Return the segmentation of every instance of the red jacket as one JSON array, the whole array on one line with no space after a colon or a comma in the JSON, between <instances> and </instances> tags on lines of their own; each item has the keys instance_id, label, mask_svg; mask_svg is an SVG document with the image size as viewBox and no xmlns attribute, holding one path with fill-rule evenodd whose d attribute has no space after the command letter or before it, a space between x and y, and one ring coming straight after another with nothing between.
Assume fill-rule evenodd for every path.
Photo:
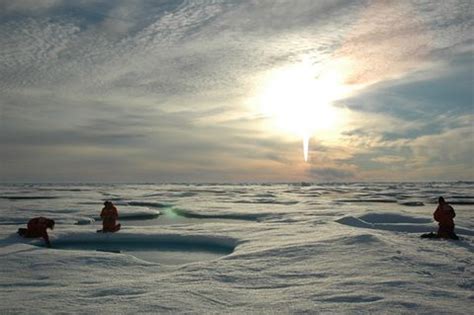
<instances>
[{"instance_id":1,"label":"red jacket","mask_svg":"<svg viewBox=\"0 0 474 315\"><path fill-rule=\"evenodd\" d=\"M37 217L29 220L27 225L29 238L30 237L41 237L45 240L48 245L49 243L49 238L47 233L47 229L50 225L52 220L42 217Z\"/></svg>"},{"instance_id":2,"label":"red jacket","mask_svg":"<svg viewBox=\"0 0 474 315\"><path fill-rule=\"evenodd\" d=\"M450 226L454 226L454 222L453 220L455 216L455 214L454 210L449 204L445 203L446 204L440 204L435 211L433 215L435 220L441 225Z\"/></svg>"}]
</instances>

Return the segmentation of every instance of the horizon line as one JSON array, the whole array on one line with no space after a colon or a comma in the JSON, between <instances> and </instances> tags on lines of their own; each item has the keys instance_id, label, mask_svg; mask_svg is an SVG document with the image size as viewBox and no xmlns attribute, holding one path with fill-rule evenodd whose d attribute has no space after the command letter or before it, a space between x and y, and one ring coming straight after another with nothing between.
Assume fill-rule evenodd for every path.
<instances>
[{"instance_id":1,"label":"horizon line","mask_svg":"<svg viewBox=\"0 0 474 315\"><path fill-rule=\"evenodd\" d=\"M421 183L425 184L432 183L461 183L474 184L474 180L436 180L418 181L414 180L410 181L378 181L376 180L372 181L368 180L366 181L320 181L322 182L314 181L287 181L265 182L266 181L258 182L213 182L164 182L128 182L124 181L110 182L105 181L103 182L90 182L86 181L78 182L71 181L73 182L64 181L64 182L55 181L47 182L49 181L27 182L0 182L0 185L54 185L58 184L67 185L138 185L270 185L293 184L304 185L327 184L346 184L369 183L378 184Z\"/></svg>"}]
</instances>

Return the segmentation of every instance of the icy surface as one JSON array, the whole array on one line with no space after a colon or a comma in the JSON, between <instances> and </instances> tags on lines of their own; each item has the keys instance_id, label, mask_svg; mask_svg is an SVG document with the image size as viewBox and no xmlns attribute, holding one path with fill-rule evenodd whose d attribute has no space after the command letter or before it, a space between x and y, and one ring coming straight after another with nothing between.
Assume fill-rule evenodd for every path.
<instances>
[{"instance_id":1,"label":"icy surface","mask_svg":"<svg viewBox=\"0 0 474 315\"><path fill-rule=\"evenodd\" d=\"M242 185L0 185L0 313L48 314L53 313L129 313L257 314L314 313L346 314L363 313L470 314L474 306L473 242L474 238L474 183L383 183ZM419 234L437 230L432 217L438 195L443 195L456 209L456 231L461 241L419 239ZM50 233L53 248L48 250L40 239L24 240L14 233L34 216L46 216L57 220L56 228ZM118 207L122 229L114 234L95 233L101 226L99 215L104 200L112 200Z\"/></svg>"}]
</instances>

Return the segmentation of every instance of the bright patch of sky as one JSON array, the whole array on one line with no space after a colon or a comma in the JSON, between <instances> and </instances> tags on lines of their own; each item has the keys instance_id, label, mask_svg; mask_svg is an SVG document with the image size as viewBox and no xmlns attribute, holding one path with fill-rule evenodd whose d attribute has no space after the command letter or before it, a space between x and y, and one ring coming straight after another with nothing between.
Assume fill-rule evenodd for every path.
<instances>
[{"instance_id":1,"label":"bright patch of sky","mask_svg":"<svg viewBox=\"0 0 474 315\"><path fill-rule=\"evenodd\" d=\"M473 1L312 1L183 1L170 0L104 1L98 0L60 1L5 0L0 3L0 178L6 182L41 181L152 182L215 182L402 180L474 180L473 77ZM309 161L303 161L302 135L291 132L299 121L309 137ZM274 121L287 115L293 121L284 128ZM279 109L278 113L261 109L269 105ZM299 109L302 114L292 115L291 108ZM300 83L299 73L310 79Z\"/></svg>"}]
</instances>

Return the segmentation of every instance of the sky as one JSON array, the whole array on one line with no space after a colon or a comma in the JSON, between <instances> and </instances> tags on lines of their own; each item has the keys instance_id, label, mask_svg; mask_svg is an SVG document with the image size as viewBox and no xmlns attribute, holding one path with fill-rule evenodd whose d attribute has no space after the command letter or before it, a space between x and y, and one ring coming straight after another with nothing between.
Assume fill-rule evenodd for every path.
<instances>
[{"instance_id":1,"label":"sky","mask_svg":"<svg viewBox=\"0 0 474 315\"><path fill-rule=\"evenodd\" d=\"M474 5L472 1L384 0L254 0L160 0L113 1L103 0L0 0L0 182L248 182L417 181L474 180L473 72Z\"/></svg>"}]
</instances>

